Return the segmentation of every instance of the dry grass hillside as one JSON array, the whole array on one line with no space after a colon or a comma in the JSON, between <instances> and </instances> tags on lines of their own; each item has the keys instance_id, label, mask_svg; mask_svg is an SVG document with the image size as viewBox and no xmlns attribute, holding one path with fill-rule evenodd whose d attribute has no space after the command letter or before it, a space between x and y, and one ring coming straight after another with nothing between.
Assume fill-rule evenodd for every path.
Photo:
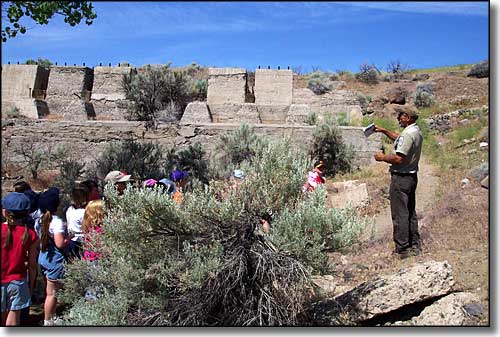
<instances>
[{"instance_id":1,"label":"dry grass hillside","mask_svg":"<svg viewBox=\"0 0 500 337\"><path fill-rule=\"evenodd\" d=\"M370 202L362 211L365 215L374 219L374 229L367 229L367 234L362 242L344 252L331 254L331 261L335 266L334 281L336 289L334 293L340 293L365 281L373 280L381 275L386 275L419 262L432 261L447 261L452 265L457 289L478 294L484 308L481 324L489 324L488 310L489 304L489 192L474 175L472 170L482 163L488 163L488 147L479 148L479 141L488 142L489 113L467 117L460 117L448 132L424 130L424 148L420 168L417 192L417 212L423 244L423 255L401 260L393 255L392 230L388 194L390 180L387 164L380 163L350 174L335 177L333 181L358 179L367 184ZM420 110L423 119L459 109L477 108L488 104L488 78L467 78L468 69L446 69L433 69L428 80L436 83L437 102L434 106ZM374 86L352 81L346 81L345 89L358 91L376 98L394 87L403 84L415 88L416 82L408 81L398 82L380 82ZM379 116L375 113L370 119L376 122L396 126L395 116ZM421 120L421 127L426 129L426 124ZM391 148L388 142L385 148ZM463 182L466 177L470 182Z\"/></svg>"}]
</instances>

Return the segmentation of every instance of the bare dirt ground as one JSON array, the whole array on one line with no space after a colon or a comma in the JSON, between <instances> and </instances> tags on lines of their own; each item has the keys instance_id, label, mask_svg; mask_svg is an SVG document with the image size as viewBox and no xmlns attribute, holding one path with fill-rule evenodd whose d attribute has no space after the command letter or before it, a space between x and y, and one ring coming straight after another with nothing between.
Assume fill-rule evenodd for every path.
<instances>
[{"instance_id":1,"label":"bare dirt ground","mask_svg":"<svg viewBox=\"0 0 500 337\"><path fill-rule=\"evenodd\" d=\"M388 188L390 180L386 165L379 163L375 164L373 177L366 180L371 200L370 205L363 211L365 215L374 219L374 228L367 228L363 241L343 252L330 254L331 262L335 266L334 279L336 285L335 294L341 293L366 281L373 280L380 276L390 274L420 262L433 261L448 261L453 267L456 289L476 293L485 309L481 324L488 324L488 308L489 304L488 283L489 272L488 229L488 190L481 187L478 182L472 182L470 186L464 189L459 186L464 173L443 173L423 158L421 161L417 191L417 215L419 219L419 227L423 242L423 254L402 260L393 254L392 225L388 195Z\"/></svg>"}]
</instances>

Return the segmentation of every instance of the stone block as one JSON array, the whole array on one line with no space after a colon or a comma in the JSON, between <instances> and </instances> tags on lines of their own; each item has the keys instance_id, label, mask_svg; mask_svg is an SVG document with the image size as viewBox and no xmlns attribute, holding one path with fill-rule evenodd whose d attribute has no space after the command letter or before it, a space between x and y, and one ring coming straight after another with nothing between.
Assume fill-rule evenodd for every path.
<instances>
[{"instance_id":1,"label":"stone block","mask_svg":"<svg viewBox=\"0 0 500 337\"><path fill-rule=\"evenodd\" d=\"M197 102L190 102L187 106L181 119L181 124L211 123L210 114L206 102L201 102L195 101Z\"/></svg>"},{"instance_id":2,"label":"stone block","mask_svg":"<svg viewBox=\"0 0 500 337\"><path fill-rule=\"evenodd\" d=\"M352 125L361 125L363 118L363 113L361 107L357 106L355 106L350 110L348 114L349 122Z\"/></svg>"},{"instance_id":3,"label":"stone block","mask_svg":"<svg viewBox=\"0 0 500 337\"><path fill-rule=\"evenodd\" d=\"M89 116L90 119L103 120L126 120L129 115L129 110L133 109L134 105L133 101L124 99L122 100L93 99L92 99L91 102L93 106L94 110L93 116Z\"/></svg>"},{"instance_id":4,"label":"stone block","mask_svg":"<svg viewBox=\"0 0 500 337\"><path fill-rule=\"evenodd\" d=\"M413 326L453 326L470 325L476 323L482 314L480 302L477 296L471 293L462 292L450 294L438 300L431 305L427 307L421 312L419 316L413 318L407 322ZM468 308L479 308L479 310L468 310Z\"/></svg>"},{"instance_id":5,"label":"stone block","mask_svg":"<svg viewBox=\"0 0 500 337\"><path fill-rule=\"evenodd\" d=\"M245 103L246 87L246 70L242 68L209 68L209 75L207 93L207 103L211 109L211 105L237 104L241 104Z\"/></svg>"},{"instance_id":6,"label":"stone block","mask_svg":"<svg viewBox=\"0 0 500 337\"><path fill-rule=\"evenodd\" d=\"M325 325L335 325L339 324L338 318L340 314L347 316L350 322L361 322L393 311L408 305L428 300L452 293L455 282L450 264L446 261L442 262L430 261L418 264L410 268L401 269L398 273L387 276L383 276L373 281L365 282L349 291L334 298L324 300L314 304L314 320L316 324Z\"/></svg>"},{"instance_id":7,"label":"stone block","mask_svg":"<svg viewBox=\"0 0 500 337\"><path fill-rule=\"evenodd\" d=\"M62 96L68 99L76 99L74 98L82 99L82 92L88 91L92 91L93 83L93 72L91 68L77 66L73 67L57 66L51 66L47 88L47 99L57 96Z\"/></svg>"},{"instance_id":8,"label":"stone block","mask_svg":"<svg viewBox=\"0 0 500 337\"><path fill-rule=\"evenodd\" d=\"M255 87L254 85L255 103L258 105L267 105L288 106L292 104L293 84L293 72L290 70L257 69L255 73Z\"/></svg>"},{"instance_id":9,"label":"stone block","mask_svg":"<svg viewBox=\"0 0 500 337\"><path fill-rule=\"evenodd\" d=\"M366 183L362 183L357 180L352 180L350 181L338 182L327 184L327 188L328 194L327 199L330 207L334 208L359 207L365 206L369 202L369 198Z\"/></svg>"},{"instance_id":10,"label":"stone block","mask_svg":"<svg viewBox=\"0 0 500 337\"><path fill-rule=\"evenodd\" d=\"M94 78L92 92L92 100L100 100L104 99L113 101L126 99L122 85L123 75L130 75L132 71L132 67L105 67L99 66L94 68Z\"/></svg>"},{"instance_id":11,"label":"stone block","mask_svg":"<svg viewBox=\"0 0 500 337\"><path fill-rule=\"evenodd\" d=\"M2 101L15 101L14 98L34 98L34 91L39 90L45 91L47 88L47 83L49 72L46 68L35 65L8 65L2 64L2 85L1 87Z\"/></svg>"},{"instance_id":12,"label":"stone block","mask_svg":"<svg viewBox=\"0 0 500 337\"><path fill-rule=\"evenodd\" d=\"M241 123L257 124L261 123L260 117L258 112L257 105L254 103L244 103L233 119L234 122Z\"/></svg>"},{"instance_id":13,"label":"stone block","mask_svg":"<svg viewBox=\"0 0 500 337\"><path fill-rule=\"evenodd\" d=\"M287 114L286 123L289 124L307 124L308 119L309 115L311 112L309 105L305 104L291 104Z\"/></svg>"},{"instance_id":14,"label":"stone block","mask_svg":"<svg viewBox=\"0 0 500 337\"><path fill-rule=\"evenodd\" d=\"M233 104L227 103L229 104L209 104L208 107L210 114L213 123L228 123L233 120L235 115L236 116L240 110L243 104Z\"/></svg>"},{"instance_id":15,"label":"stone block","mask_svg":"<svg viewBox=\"0 0 500 337\"><path fill-rule=\"evenodd\" d=\"M12 112L17 109L17 113L22 117L37 119L39 115L37 103L35 99L44 99L47 87L49 73L49 69L36 65L2 65L2 84L1 88L2 102L2 118L6 117L8 113Z\"/></svg>"},{"instance_id":16,"label":"stone block","mask_svg":"<svg viewBox=\"0 0 500 337\"><path fill-rule=\"evenodd\" d=\"M288 113L290 107L287 105L257 105L257 109L260 117L261 122L264 124L285 124L287 119Z\"/></svg>"},{"instance_id":17,"label":"stone block","mask_svg":"<svg viewBox=\"0 0 500 337\"><path fill-rule=\"evenodd\" d=\"M93 83L93 70L87 67L67 67L55 66L50 68L50 72L47 89L46 100L50 115L69 120L84 120L88 119L88 109L91 105L88 104Z\"/></svg>"}]
</instances>

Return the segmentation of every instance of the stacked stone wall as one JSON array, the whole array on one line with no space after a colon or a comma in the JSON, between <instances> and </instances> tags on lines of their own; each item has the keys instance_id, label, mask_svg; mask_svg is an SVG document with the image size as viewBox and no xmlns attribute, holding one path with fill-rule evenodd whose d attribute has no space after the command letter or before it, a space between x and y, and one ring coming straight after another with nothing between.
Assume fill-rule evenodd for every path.
<instances>
[{"instance_id":1,"label":"stacked stone wall","mask_svg":"<svg viewBox=\"0 0 500 337\"><path fill-rule=\"evenodd\" d=\"M29 138L35 141L42 147L64 145L68 151L68 155L76 155L79 160L89 163L100 154L109 142L122 140L128 137L134 137L144 142L152 142L168 147L184 148L197 142L201 143L206 150L210 154L219 136L238 129L240 125L235 123L230 124L214 123L183 125L169 123L162 124L154 131L146 129L143 122L116 121L66 121L9 119L11 120L2 120L2 142L9 153L13 162L21 162L23 158L13 155L11 148L24 144ZM358 156L357 165L365 165L373 163L373 153L379 149L381 144L381 138L379 134L375 134L366 139L363 134L361 127L341 127L342 134L345 142L353 146ZM314 126L270 125L257 124L253 127L257 135L280 139L289 135L296 146L310 146L312 139Z\"/></svg>"},{"instance_id":2,"label":"stacked stone wall","mask_svg":"<svg viewBox=\"0 0 500 337\"><path fill-rule=\"evenodd\" d=\"M246 70L242 68L209 68L209 74L207 94L207 102L212 121L215 123L222 123L231 121L241 108L241 106L245 103L246 91Z\"/></svg>"},{"instance_id":3,"label":"stacked stone wall","mask_svg":"<svg viewBox=\"0 0 500 337\"><path fill-rule=\"evenodd\" d=\"M293 85L293 72L290 70L257 69L255 73L255 85L254 89L255 99L261 121L265 124L277 124L285 123L287 119L289 108L292 103Z\"/></svg>"},{"instance_id":4,"label":"stacked stone wall","mask_svg":"<svg viewBox=\"0 0 500 337\"><path fill-rule=\"evenodd\" d=\"M20 116L36 119L39 117L39 111L37 103L34 99L45 95L49 73L49 69L35 65L2 65L2 87L1 91L2 97L2 118L5 118L7 114L12 112L17 109Z\"/></svg>"},{"instance_id":5,"label":"stacked stone wall","mask_svg":"<svg viewBox=\"0 0 500 337\"><path fill-rule=\"evenodd\" d=\"M90 94L92 90L93 82L93 70L87 67L69 67L53 66L50 70L46 97L49 113L53 118L58 118L66 120L86 120L94 114L92 104L89 103Z\"/></svg>"},{"instance_id":6,"label":"stacked stone wall","mask_svg":"<svg viewBox=\"0 0 500 337\"><path fill-rule=\"evenodd\" d=\"M133 108L133 102L126 99L125 93L122 87L122 83L124 75L130 75L133 70L131 67L103 67L99 66L94 68L94 79L91 100L95 113L95 119L114 120L124 120L127 118L129 109Z\"/></svg>"},{"instance_id":7,"label":"stacked stone wall","mask_svg":"<svg viewBox=\"0 0 500 337\"><path fill-rule=\"evenodd\" d=\"M345 114L349 121L352 121L357 118L362 114L362 107L357 92L348 90L335 90L332 92L326 93L322 95L317 95L307 88L293 89L293 104L307 104L310 108L310 110L320 116L325 116L325 114L337 115L341 113Z\"/></svg>"}]
</instances>

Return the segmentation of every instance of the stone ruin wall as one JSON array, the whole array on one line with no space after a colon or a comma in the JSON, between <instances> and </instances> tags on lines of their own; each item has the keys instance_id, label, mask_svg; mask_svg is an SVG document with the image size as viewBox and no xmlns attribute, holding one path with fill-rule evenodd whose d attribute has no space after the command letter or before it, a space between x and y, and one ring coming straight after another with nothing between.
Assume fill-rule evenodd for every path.
<instances>
[{"instance_id":1,"label":"stone ruin wall","mask_svg":"<svg viewBox=\"0 0 500 337\"><path fill-rule=\"evenodd\" d=\"M1 88L2 102L1 109L3 118L17 108L20 116L37 119L39 115L37 107L41 105L38 101L43 101L45 94L45 90L47 87L49 73L48 69L34 65L2 65L2 90Z\"/></svg>"},{"instance_id":2,"label":"stone ruin wall","mask_svg":"<svg viewBox=\"0 0 500 337\"><path fill-rule=\"evenodd\" d=\"M93 73L92 68L75 66L52 66L49 73L49 77L46 95L46 101L50 115L54 118L68 120L86 120L94 114L89 103L93 84Z\"/></svg>"},{"instance_id":3,"label":"stone ruin wall","mask_svg":"<svg viewBox=\"0 0 500 337\"><path fill-rule=\"evenodd\" d=\"M37 65L2 65L2 118L7 118L6 113L10 111L15 107L19 109L19 114L24 117L36 119L46 117L57 120L125 120L128 110L133 103L126 99L121 86L123 75L132 72L132 67L97 67L93 68L74 66L52 66L48 69Z\"/></svg>"},{"instance_id":4,"label":"stone ruin wall","mask_svg":"<svg viewBox=\"0 0 500 337\"><path fill-rule=\"evenodd\" d=\"M257 69L255 73L255 88L254 86L255 101L262 123L267 124L282 124L286 123L289 109L292 104L293 78L293 72L290 70L281 70Z\"/></svg>"},{"instance_id":5,"label":"stone ruin wall","mask_svg":"<svg viewBox=\"0 0 500 337\"><path fill-rule=\"evenodd\" d=\"M107 67L99 66L94 68L94 79L91 100L95 113L95 119L125 120L128 114L129 109L133 108L133 102L127 99L126 98L122 88L122 82L124 75L130 75L133 71L131 67Z\"/></svg>"},{"instance_id":6,"label":"stone ruin wall","mask_svg":"<svg viewBox=\"0 0 500 337\"><path fill-rule=\"evenodd\" d=\"M186 109L181 122L186 124L198 122L228 123L275 124L298 124L307 125L307 118L311 111L321 116L327 113L343 113L361 115L361 107L356 93L345 90L339 90L323 95L316 95L306 88L300 89L293 89L293 71L286 70L256 69L253 88L248 88L247 73L244 68L209 68L207 102L192 102ZM54 66L49 69L35 65L2 65L2 107L4 112L9 111L15 106L20 110L20 115L30 118L44 118L64 120L125 120L134 103L126 99L121 86L123 76L133 71L131 67L70 67ZM250 91L255 100L247 99Z\"/></svg>"},{"instance_id":7,"label":"stone ruin wall","mask_svg":"<svg viewBox=\"0 0 500 337\"><path fill-rule=\"evenodd\" d=\"M69 153L75 155L80 161L89 163L100 154L108 143L133 137L142 142L152 142L169 148L174 147L181 149L198 142L203 145L209 156L216 142L221 135L239 128L239 124L212 123L189 125L183 125L170 123L160 124L156 130L146 130L144 122L122 121L67 121L20 119L2 119L2 145L6 150L2 158L15 163L20 163L22 158L14 154L12 149L29 141L34 142L41 148L54 148L59 145L65 146ZM373 152L380 148L381 137L377 133L365 139L360 127L341 127L342 134L346 142L354 146L358 158L356 164L360 166L373 163ZM313 126L273 125L258 124L253 127L257 135L279 138L289 135L296 146L308 146L312 140Z\"/></svg>"},{"instance_id":8,"label":"stone ruin wall","mask_svg":"<svg viewBox=\"0 0 500 337\"><path fill-rule=\"evenodd\" d=\"M50 113L47 119L41 119L48 114L39 112L21 113L30 119L10 119L2 112L2 141L7 147L20 144L30 138L42 146L46 147L56 143L66 145L71 153L88 162L101 151L107 143L131 136L169 146L184 147L198 142L204 145L209 154L215 142L213 138L223 133L237 129L242 121L253 125L257 134L278 137L288 134L295 140L297 145L303 146L311 140L314 127L307 125L306 119L311 110L306 92L296 96L297 91L292 88L294 74L289 70L257 70L255 76L255 86L252 91L255 95L255 102L248 102L247 72L240 68L209 68L209 83L206 102L193 102L188 105L179 124L160 124L157 130L146 130L144 123L124 121L125 115L131 102L126 100L121 88L122 75L132 72L131 67L51 67L50 72L39 71L43 67L22 65L3 65L2 70L2 111L4 103L13 102L17 105L27 98L33 107L33 100L26 89L31 85L43 92L45 100L36 100L46 104ZM366 140L359 127L341 127L345 142L354 145L359 158L359 166L373 162L372 153L380 148L380 138L375 135ZM337 103L343 107L351 105L356 107L356 100L353 94L339 93ZM333 109L336 100L325 100L324 109ZM15 161L20 158L9 158Z\"/></svg>"}]
</instances>

